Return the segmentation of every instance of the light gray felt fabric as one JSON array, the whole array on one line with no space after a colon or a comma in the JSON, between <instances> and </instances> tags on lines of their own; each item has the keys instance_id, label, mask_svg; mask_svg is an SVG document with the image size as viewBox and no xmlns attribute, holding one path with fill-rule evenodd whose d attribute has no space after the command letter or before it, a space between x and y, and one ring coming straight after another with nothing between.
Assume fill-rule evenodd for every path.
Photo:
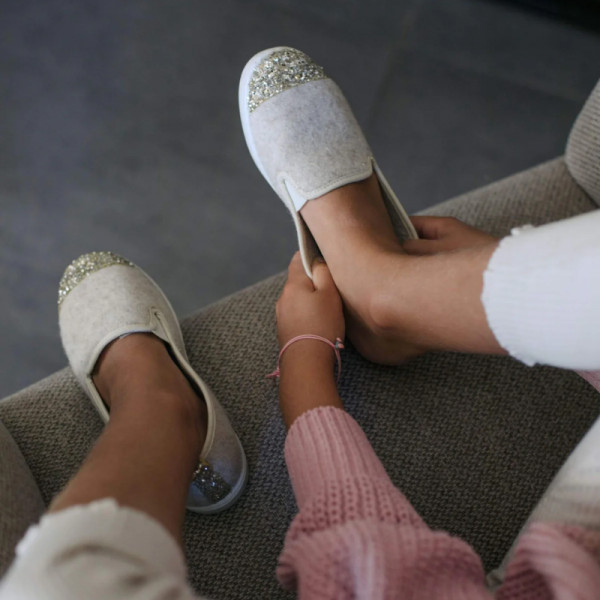
<instances>
[{"instance_id":1,"label":"light gray felt fabric","mask_svg":"<svg viewBox=\"0 0 600 600\"><path fill-rule=\"evenodd\" d=\"M578 117L570 133L566 151L566 161L571 174L582 187L600 205L600 80L595 87Z\"/></svg>"},{"instance_id":2,"label":"light gray felt fabric","mask_svg":"<svg viewBox=\"0 0 600 600\"><path fill-rule=\"evenodd\" d=\"M59 324L64 348L74 368L75 373L82 386L86 386L86 379L96 362L102 350L108 342L130 331L151 331L156 328L155 319L150 309L157 308L166 320L166 325L174 337L172 342L183 351L183 341L171 306L155 283L140 269L130 266L114 265L107 268L103 268L85 278L66 297L59 309Z\"/></svg>"},{"instance_id":3,"label":"light gray felt fabric","mask_svg":"<svg viewBox=\"0 0 600 600\"><path fill-rule=\"evenodd\" d=\"M600 409L600 395L574 373L547 367L528 368L509 358L442 353L426 355L402 367L382 367L363 360L350 346L343 353L343 371L339 389L349 411L362 426L392 478L432 527L447 529L472 543L489 569L497 565L558 468L594 420ZM188 514L185 525L185 546L192 584L202 594L215 599L280 598L294 597L280 590L273 574L287 527L296 509L283 458L284 429L279 416L276 384L263 377L275 367L277 352L273 306L285 280L283 272L206 308L184 320L182 325L190 361L224 404L247 452L250 470L248 488L235 508L211 518ZM100 419L77 385L70 369L65 369L1 402L0 416L19 445L43 494L47 503L75 471L101 429ZM425 213L454 216L501 236L515 225L544 223L595 209L595 205L571 177L561 158L432 208Z\"/></svg>"},{"instance_id":4,"label":"light gray felt fabric","mask_svg":"<svg viewBox=\"0 0 600 600\"><path fill-rule=\"evenodd\" d=\"M262 103L250 116L251 131L258 155L270 181L280 195L284 194L280 186L282 179L291 183L303 198L310 200L344 184L364 179L372 173L371 151L341 90L330 78L307 83L287 90ZM315 105L319 107L319 111L314 110Z\"/></svg>"},{"instance_id":5,"label":"light gray felt fabric","mask_svg":"<svg viewBox=\"0 0 600 600\"><path fill-rule=\"evenodd\" d=\"M14 549L17 543L22 537L30 524L38 519L44 510L44 504L38 487L24 458L9 432L0 421L0 578L3 574L14 557Z\"/></svg>"}]
</instances>

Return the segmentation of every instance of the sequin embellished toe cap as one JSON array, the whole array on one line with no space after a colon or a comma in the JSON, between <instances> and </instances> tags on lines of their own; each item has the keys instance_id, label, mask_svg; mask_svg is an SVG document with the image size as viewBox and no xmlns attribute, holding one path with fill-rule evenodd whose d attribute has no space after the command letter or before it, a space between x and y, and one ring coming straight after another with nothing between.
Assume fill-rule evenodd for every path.
<instances>
[{"instance_id":1,"label":"sequin embellished toe cap","mask_svg":"<svg viewBox=\"0 0 600 600\"><path fill-rule=\"evenodd\" d=\"M249 111L253 112L265 101L291 88L310 82L328 78L323 68L315 63L311 58L301 51L291 48L279 48L264 57L255 68L249 81L247 102Z\"/></svg>"},{"instance_id":2,"label":"sequin embellished toe cap","mask_svg":"<svg viewBox=\"0 0 600 600\"><path fill-rule=\"evenodd\" d=\"M62 303L71 291L88 276L104 268L116 265L121 265L133 267L135 265L126 259L118 255L111 252L92 252L80 256L71 263L66 269L59 284L58 297L58 306L60 307Z\"/></svg>"}]
</instances>

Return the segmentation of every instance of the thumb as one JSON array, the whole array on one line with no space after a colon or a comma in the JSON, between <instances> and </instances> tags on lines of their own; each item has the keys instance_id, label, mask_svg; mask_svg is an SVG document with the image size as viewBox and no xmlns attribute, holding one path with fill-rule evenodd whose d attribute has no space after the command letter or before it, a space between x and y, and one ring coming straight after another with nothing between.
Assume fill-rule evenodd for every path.
<instances>
[{"instance_id":1,"label":"thumb","mask_svg":"<svg viewBox=\"0 0 600 600\"><path fill-rule=\"evenodd\" d=\"M429 255L438 253L440 250L440 243L438 240L422 239L410 239L403 242L402 246L405 252L410 255Z\"/></svg>"},{"instance_id":2,"label":"thumb","mask_svg":"<svg viewBox=\"0 0 600 600\"><path fill-rule=\"evenodd\" d=\"M326 263L322 259L318 258L312 262L312 269L313 283L316 290L326 290L331 288L335 288L335 284Z\"/></svg>"}]
</instances>

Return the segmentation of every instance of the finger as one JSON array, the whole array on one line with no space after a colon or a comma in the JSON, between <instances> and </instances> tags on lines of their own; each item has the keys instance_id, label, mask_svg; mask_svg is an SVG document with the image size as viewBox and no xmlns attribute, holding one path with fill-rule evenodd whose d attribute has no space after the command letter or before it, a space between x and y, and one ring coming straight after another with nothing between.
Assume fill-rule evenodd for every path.
<instances>
[{"instance_id":1,"label":"finger","mask_svg":"<svg viewBox=\"0 0 600 600\"><path fill-rule=\"evenodd\" d=\"M324 261L317 259L313 262L312 267L313 283L316 290L324 290L337 289L334 282L328 267Z\"/></svg>"},{"instance_id":2,"label":"finger","mask_svg":"<svg viewBox=\"0 0 600 600\"><path fill-rule=\"evenodd\" d=\"M446 235L451 219L446 217L412 216L411 220L420 237L426 239L431 240L440 239Z\"/></svg>"},{"instance_id":3,"label":"finger","mask_svg":"<svg viewBox=\"0 0 600 600\"><path fill-rule=\"evenodd\" d=\"M299 279L301 274L303 273L303 267L300 252L296 251L293 256L288 266L288 279Z\"/></svg>"},{"instance_id":4,"label":"finger","mask_svg":"<svg viewBox=\"0 0 600 600\"><path fill-rule=\"evenodd\" d=\"M300 253L298 250L292 258L288 268L288 279L287 284L290 285L297 286L296 285L310 289L315 289L310 279L306 274L303 265Z\"/></svg>"},{"instance_id":5,"label":"finger","mask_svg":"<svg viewBox=\"0 0 600 600\"><path fill-rule=\"evenodd\" d=\"M440 227L439 218L435 217L419 216L411 216L411 220L420 238L427 239L438 239L440 234L439 227Z\"/></svg>"},{"instance_id":6,"label":"finger","mask_svg":"<svg viewBox=\"0 0 600 600\"><path fill-rule=\"evenodd\" d=\"M407 240L402 244L402 246L405 252L410 255L429 255L438 253L441 249L440 247L441 243L439 240L421 239L413 239Z\"/></svg>"}]
</instances>

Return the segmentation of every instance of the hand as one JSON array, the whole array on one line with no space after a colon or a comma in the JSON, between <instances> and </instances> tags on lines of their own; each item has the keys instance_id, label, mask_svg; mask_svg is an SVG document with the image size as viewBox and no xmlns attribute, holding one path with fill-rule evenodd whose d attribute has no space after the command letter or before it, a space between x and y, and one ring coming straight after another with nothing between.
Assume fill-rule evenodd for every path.
<instances>
[{"instance_id":1,"label":"hand","mask_svg":"<svg viewBox=\"0 0 600 600\"><path fill-rule=\"evenodd\" d=\"M319 335L333 342L338 337L344 340L345 326L341 299L325 262L315 261L312 266L313 281L305 274L300 255L297 251L289 265L287 281L276 306L278 336L280 347L296 336L306 334ZM302 340L291 345L282 358L280 364L281 371L279 386L280 406L284 422L288 428L299 416L312 409L322 406L344 407L337 391L333 366L335 359L334 351L325 343L315 340Z\"/></svg>"},{"instance_id":2,"label":"hand","mask_svg":"<svg viewBox=\"0 0 600 600\"><path fill-rule=\"evenodd\" d=\"M316 261L312 267L313 280L308 279L304 271L299 252L296 252L290 263L288 270L288 279L276 306L278 337L280 348L291 339L299 335L310 334L318 335L326 338L333 342L338 337L343 340L345 333L345 325L341 299L327 266L324 262Z\"/></svg>"},{"instance_id":3,"label":"hand","mask_svg":"<svg viewBox=\"0 0 600 600\"><path fill-rule=\"evenodd\" d=\"M405 241L403 245L405 252L412 255L428 255L483 245L494 242L497 238L464 223L456 218L446 217L413 216L411 219L421 239Z\"/></svg>"},{"instance_id":4,"label":"hand","mask_svg":"<svg viewBox=\"0 0 600 600\"><path fill-rule=\"evenodd\" d=\"M418 217L410 217L421 239L404 241L403 248L406 254L396 257L394 268L386 278L388 305L387 315L389 346L393 350L386 353L391 362L404 359L403 344L421 351L434 350L504 354L489 326L481 299L484 273L500 239L450 217ZM376 362L384 362L381 358L383 351L379 349L375 356Z\"/></svg>"}]
</instances>

